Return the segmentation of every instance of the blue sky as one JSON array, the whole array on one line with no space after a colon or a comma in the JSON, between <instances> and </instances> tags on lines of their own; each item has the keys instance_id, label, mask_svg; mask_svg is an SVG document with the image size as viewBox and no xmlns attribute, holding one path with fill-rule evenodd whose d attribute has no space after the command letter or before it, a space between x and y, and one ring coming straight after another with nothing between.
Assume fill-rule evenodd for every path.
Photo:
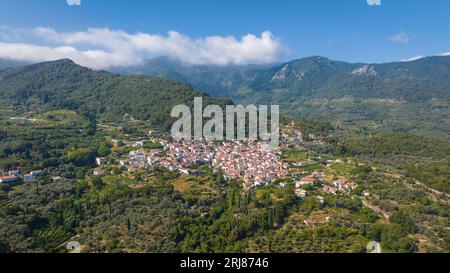
<instances>
[{"instance_id":1,"label":"blue sky","mask_svg":"<svg viewBox=\"0 0 450 273\"><path fill-rule=\"evenodd\" d=\"M381 0L381 5L369 6L366 0L279 0L275 1L255 0L145 0L81 0L81 6L69 6L65 0L0 0L0 57L25 59L35 54L50 59L65 55L77 59L83 64L101 68L112 65L133 64L143 59L163 55L169 55L188 63L242 64L281 61L315 55L325 56L334 59L355 62L378 62L397 61L417 56L427 56L450 52L450 0ZM89 27L98 31L88 31ZM126 43L134 43L129 48ZM241 39L250 33L246 40ZM175 31L169 36L168 31Z\"/></svg>"}]
</instances>

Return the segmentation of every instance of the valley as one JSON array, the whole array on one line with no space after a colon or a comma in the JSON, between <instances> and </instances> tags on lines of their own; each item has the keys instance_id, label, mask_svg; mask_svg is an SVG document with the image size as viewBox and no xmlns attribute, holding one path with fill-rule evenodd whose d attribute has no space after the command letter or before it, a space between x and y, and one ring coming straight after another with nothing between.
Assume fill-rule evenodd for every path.
<instances>
[{"instance_id":1,"label":"valley","mask_svg":"<svg viewBox=\"0 0 450 273\"><path fill-rule=\"evenodd\" d=\"M195 96L202 96L205 102L221 105L233 104L230 99L214 97L174 80L142 76L123 76L81 67L67 59L0 71L0 100L6 107L0 111L0 169L6 181L0 184L0 252L69 252L64 245L74 240L80 243L82 252L106 253L291 253L326 253L330 252L365 253L369 242L377 241L384 253L449 252L449 214L449 165L450 145L446 131L448 112L445 105L446 94L428 106L420 101L411 102L404 98L310 98L309 103L290 102L291 115L304 107L319 109L317 117L293 118L284 114L281 128L282 140L279 149L272 153L263 152L259 143L219 143L173 142L169 133L171 124L170 109L181 102L191 106ZM375 71L368 68L357 71L375 76ZM360 112L365 107L371 116ZM276 80L287 78L279 74ZM421 118L423 123L414 125Z\"/></svg>"},{"instance_id":2,"label":"valley","mask_svg":"<svg viewBox=\"0 0 450 273\"><path fill-rule=\"evenodd\" d=\"M381 146L355 153L359 147L348 146L345 154L340 146L347 143L337 139L334 131L310 122L287 123L283 125L284 138L281 157L287 170L286 177L275 178L269 183L257 183L247 188L243 177L225 177L214 166L192 162L172 168L162 162L172 154L159 141L172 148L164 133L156 133L149 122L127 119L91 130L92 122L71 111L60 110L39 114L42 121L33 122L35 115L30 113L30 120L1 119L0 127L2 138L0 168L26 173L36 169L43 169L45 174L28 183L20 179L18 183L0 185L0 213L3 219L0 224L0 241L9 251L66 252L65 244L75 238L81 243L83 252L252 252L365 252L367 243L373 240L380 242L383 252L448 252L448 195L440 195L426 187L417 187L401 164L378 162L364 157L377 154L377 150L386 155ZM417 153L417 160L432 159L434 154L421 154L412 150L407 154ZM141 150L144 154L142 165L138 160ZM407 151L396 151L397 156ZM187 155L176 155L186 159ZM443 179L449 177L443 172Z\"/></svg>"}]
</instances>

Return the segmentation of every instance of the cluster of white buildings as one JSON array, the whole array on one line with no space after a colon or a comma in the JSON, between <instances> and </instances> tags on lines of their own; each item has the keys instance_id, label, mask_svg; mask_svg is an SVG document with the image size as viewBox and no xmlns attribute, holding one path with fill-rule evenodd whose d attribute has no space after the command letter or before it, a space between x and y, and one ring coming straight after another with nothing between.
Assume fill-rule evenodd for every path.
<instances>
[{"instance_id":1,"label":"cluster of white buildings","mask_svg":"<svg viewBox=\"0 0 450 273\"><path fill-rule=\"evenodd\" d=\"M170 142L164 144L164 148L167 155L162 165L168 166L170 170L171 169L178 169L178 170L187 168L191 166L211 165L215 156L215 146L216 146L213 142L191 141L183 141L181 142Z\"/></svg>"},{"instance_id":2,"label":"cluster of white buildings","mask_svg":"<svg viewBox=\"0 0 450 273\"><path fill-rule=\"evenodd\" d=\"M167 155L160 163L172 170L178 170L187 174L191 174L196 171L189 170L189 166L211 165L217 170L221 171L226 179L240 179L244 181L244 188L249 189L258 186L266 185L276 179L285 178L287 172L283 167L281 159L281 152L278 150L270 150L266 149L266 143L262 142L219 142L221 143L209 142L184 141L180 142L172 142L163 144Z\"/></svg>"},{"instance_id":3,"label":"cluster of white buildings","mask_svg":"<svg viewBox=\"0 0 450 273\"><path fill-rule=\"evenodd\" d=\"M119 162L121 166L125 166L129 172L133 172L142 169L149 169L155 164L160 162L161 158L160 154L162 150L150 150L141 148L137 150L130 152L127 159L121 159Z\"/></svg>"},{"instance_id":4,"label":"cluster of white buildings","mask_svg":"<svg viewBox=\"0 0 450 273\"><path fill-rule=\"evenodd\" d=\"M295 186L297 195L304 198L307 194L307 190L303 186L312 185L317 182L326 180L327 174L320 172L311 173L303 172L297 168L289 168L289 164L283 164L281 147L277 149L267 149L267 143L255 141L214 142L196 141L189 141L171 142L159 140L164 150L156 149L151 150L140 148L130 152L126 158L122 158L119 162L121 166L132 172L142 169L149 169L156 165L162 166L170 170L178 171L185 174L192 175L198 174L197 166L211 166L217 171L221 171L226 179L243 181L245 190L260 186L264 186L276 180L289 178L296 179ZM332 182L327 182L321 187L321 191L331 194L336 194L340 192L348 192L356 188L356 184L339 180ZM301 133L282 135L284 143L303 143L303 137ZM100 166L108 162L106 158L97 158L96 162ZM93 173L97 175L106 174L102 169L98 168Z\"/></svg>"},{"instance_id":5,"label":"cluster of white buildings","mask_svg":"<svg viewBox=\"0 0 450 273\"><path fill-rule=\"evenodd\" d=\"M128 158L120 160L120 165L124 166L130 171L135 171L139 169L150 168L157 164L165 167L170 170L176 170L186 174L193 175L198 173L193 166L198 167L203 165L212 166L217 170L222 171L226 179L240 179L244 181L244 186L247 189L268 184L274 180L286 178L287 172L283 167L280 150L269 150L264 147L268 144L261 142L211 142L195 141L163 142L164 152L160 150L154 150L138 149L129 153ZM100 165L106 161L102 158L97 158L97 164ZM101 169L98 169L98 173L102 174Z\"/></svg>"},{"instance_id":6,"label":"cluster of white buildings","mask_svg":"<svg viewBox=\"0 0 450 273\"><path fill-rule=\"evenodd\" d=\"M341 191L350 191L354 190L357 186L356 183L352 182L348 182L340 180L337 180L332 183L334 187Z\"/></svg>"},{"instance_id":7,"label":"cluster of white buildings","mask_svg":"<svg viewBox=\"0 0 450 273\"><path fill-rule=\"evenodd\" d=\"M21 172L18 170L8 171L8 175L0 176L0 183L15 183L19 181L19 177L21 176ZM41 170L35 170L37 171L33 171L28 174L23 175L23 181L26 182L31 182L35 181L37 177L43 175L45 172Z\"/></svg>"},{"instance_id":8,"label":"cluster of white buildings","mask_svg":"<svg viewBox=\"0 0 450 273\"><path fill-rule=\"evenodd\" d=\"M283 168L283 164L281 158L281 150L272 150L266 149L267 143L263 142L225 142L215 148L215 156L213 160L213 166L217 169L221 169L226 179L242 179L244 183L244 188L248 190L249 189L258 186L263 186L277 179L284 179L287 175L287 171Z\"/></svg>"},{"instance_id":9,"label":"cluster of white buildings","mask_svg":"<svg viewBox=\"0 0 450 273\"><path fill-rule=\"evenodd\" d=\"M356 189L357 185L353 182L348 182L340 180L337 180L327 184L322 185L322 191L326 193L335 195L339 192L349 192ZM296 192L298 196L303 197L307 196L307 191L302 187L309 185L314 185L314 183L320 181L327 176L323 173L316 173L312 176L305 177L298 181L295 182Z\"/></svg>"},{"instance_id":10,"label":"cluster of white buildings","mask_svg":"<svg viewBox=\"0 0 450 273\"><path fill-rule=\"evenodd\" d=\"M323 191L327 193L336 195L339 192L349 192L355 189L358 186L353 182L347 182L339 180L332 182L332 186L330 185L324 185L322 189Z\"/></svg>"}]
</instances>

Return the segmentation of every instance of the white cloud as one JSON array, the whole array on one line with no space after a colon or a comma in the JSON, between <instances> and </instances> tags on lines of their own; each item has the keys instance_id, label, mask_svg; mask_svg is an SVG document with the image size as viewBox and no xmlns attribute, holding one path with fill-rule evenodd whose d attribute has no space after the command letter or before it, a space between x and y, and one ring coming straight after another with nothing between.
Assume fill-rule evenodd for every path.
<instances>
[{"instance_id":1,"label":"white cloud","mask_svg":"<svg viewBox=\"0 0 450 273\"><path fill-rule=\"evenodd\" d=\"M419 56L415 56L407 58L400 60L403 62L407 62L419 60L425 58L427 58L427 56L421 55L417 55ZM441 53L433 55L428 55L431 56L442 56L440 57L446 56L450 56L450 52L445 52L447 53Z\"/></svg>"},{"instance_id":2,"label":"white cloud","mask_svg":"<svg viewBox=\"0 0 450 273\"><path fill-rule=\"evenodd\" d=\"M113 66L118 66L137 63L141 60L135 59L130 59L130 56L116 54L100 50L91 50L81 51L73 47L69 46L48 47L22 43L0 43L0 58L13 60L37 62L50 61L67 58L74 60L78 64L93 68L101 69Z\"/></svg>"},{"instance_id":3,"label":"white cloud","mask_svg":"<svg viewBox=\"0 0 450 273\"><path fill-rule=\"evenodd\" d=\"M401 43L404 44L409 43L409 42L411 38L408 34L404 33L400 33L398 34L393 35L387 38L389 39L389 40L397 43Z\"/></svg>"},{"instance_id":4,"label":"white cloud","mask_svg":"<svg viewBox=\"0 0 450 273\"><path fill-rule=\"evenodd\" d=\"M416 56L415 56L408 58L403 59L400 61L405 62L409 62L419 60L425 58L426 58L426 56L420 55Z\"/></svg>"},{"instance_id":5,"label":"white cloud","mask_svg":"<svg viewBox=\"0 0 450 273\"><path fill-rule=\"evenodd\" d=\"M80 6L81 4L81 0L66 0L67 4L70 6Z\"/></svg>"},{"instance_id":6,"label":"white cloud","mask_svg":"<svg viewBox=\"0 0 450 273\"><path fill-rule=\"evenodd\" d=\"M287 49L282 45L281 41L268 31L264 32L259 36L249 34L238 39L233 36L212 36L195 39L175 31L171 31L165 36L156 34L140 33L131 34L121 30L113 30L106 28L90 28L84 31L74 32L59 32L51 28L38 27L27 32L32 35L36 41L32 43L26 43L22 41L9 41L0 43L0 58L5 58L22 60L41 61L52 60L62 58L70 58L82 65L97 69L107 68L113 66L128 66L141 63L145 58L168 56L187 64L208 64L225 65L230 64L269 63L276 62L287 53Z\"/></svg>"},{"instance_id":7,"label":"white cloud","mask_svg":"<svg viewBox=\"0 0 450 273\"><path fill-rule=\"evenodd\" d=\"M381 6L381 0L367 0L367 4L371 6Z\"/></svg>"}]
</instances>

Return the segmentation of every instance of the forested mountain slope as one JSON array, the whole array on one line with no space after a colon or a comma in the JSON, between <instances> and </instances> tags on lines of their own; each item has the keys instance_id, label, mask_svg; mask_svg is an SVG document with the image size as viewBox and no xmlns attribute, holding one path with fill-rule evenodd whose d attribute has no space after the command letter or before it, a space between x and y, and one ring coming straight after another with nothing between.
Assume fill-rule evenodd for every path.
<instances>
[{"instance_id":1,"label":"forested mountain slope","mask_svg":"<svg viewBox=\"0 0 450 273\"><path fill-rule=\"evenodd\" d=\"M52 62L43 63L17 68L7 69L0 72L0 101L4 106L12 109L17 112L25 112L39 110L62 109L74 110L95 115L99 114L130 115L135 119L148 120L155 124L160 125L169 120L172 107L178 104L191 104L195 96L203 96L207 102L220 104L231 103L227 100L216 100L203 93L196 91L189 85L167 79L141 76L122 76L103 71L93 71L87 68L79 66L69 60L61 60Z\"/></svg>"},{"instance_id":2,"label":"forested mountain slope","mask_svg":"<svg viewBox=\"0 0 450 273\"><path fill-rule=\"evenodd\" d=\"M153 59L141 66L115 69L115 71L127 74L141 74L167 77L191 84L216 96L226 96L240 103L265 104L269 103L282 105L281 109L287 115L295 118L299 117L318 120L327 120L339 125L356 128L385 129L410 132L436 136L448 136L450 128L448 102L450 95L450 56L424 58L416 61L379 64L355 64L330 60L323 57L313 57L295 60L284 64L260 66L197 66L185 65L166 58Z\"/></svg>"}]
</instances>

